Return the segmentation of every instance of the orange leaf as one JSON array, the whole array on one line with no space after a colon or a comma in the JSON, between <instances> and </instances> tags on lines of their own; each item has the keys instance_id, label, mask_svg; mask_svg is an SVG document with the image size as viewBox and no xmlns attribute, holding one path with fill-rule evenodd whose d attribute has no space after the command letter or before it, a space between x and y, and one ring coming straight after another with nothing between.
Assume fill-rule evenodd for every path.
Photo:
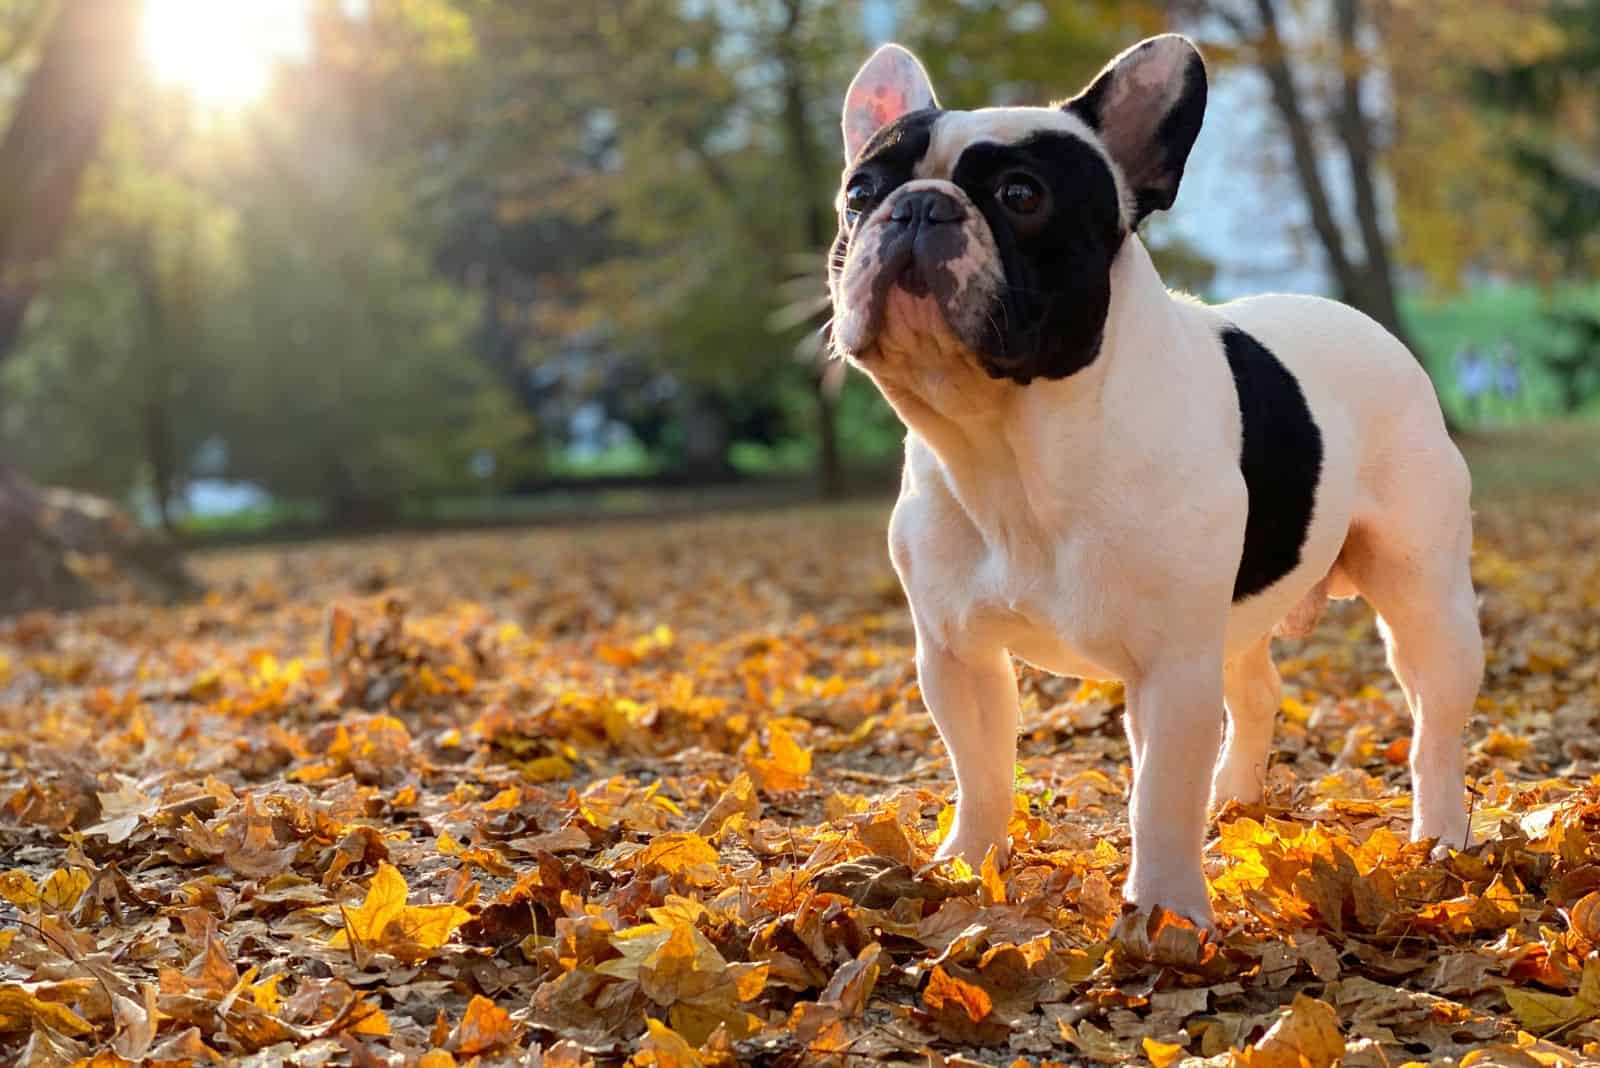
<instances>
[{"instance_id":1,"label":"orange leaf","mask_svg":"<svg viewBox=\"0 0 1600 1068\"><path fill-rule=\"evenodd\" d=\"M975 1024L989 1015L993 1008L992 998L982 988L947 973L942 966L936 966L923 993L924 1003L937 1012L959 1009Z\"/></svg>"},{"instance_id":2,"label":"orange leaf","mask_svg":"<svg viewBox=\"0 0 1600 1068\"><path fill-rule=\"evenodd\" d=\"M770 756L764 758L753 736L745 748L743 755L750 770L762 789L772 792L790 791L802 788L805 784L812 766L812 754L797 743L791 733L778 723L772 723L768 730Z\"/></svg>"},{"instance_id":3,"label":"orange leaf","mask_svg":"<svg viewBox=\"0 0 1600 1068\"><path fill-rule=\"evenodd\" d=\"M490 1052L514 1044L520 1036L520 1027L513 1022L509 1013L484 996L476 994L469 1003L462 1021L451 1034L447 1047L455 1052L468 1055Z\"/></svg>"},{"instance_id":4,"label":"orange leaf","mask_svg":"<svg viewBox=\"0 0 1600 1068\"><path fill-rule=\"evenodd\" d=\"M1178 1060L1186 1052L1184 1047L1177 1044L1160 1042L1150 1037L1145 1037L1142 1042L1142 1047L1147 1057L1155 1068L1167 1068Z\"/></svg>"}]
</instances>

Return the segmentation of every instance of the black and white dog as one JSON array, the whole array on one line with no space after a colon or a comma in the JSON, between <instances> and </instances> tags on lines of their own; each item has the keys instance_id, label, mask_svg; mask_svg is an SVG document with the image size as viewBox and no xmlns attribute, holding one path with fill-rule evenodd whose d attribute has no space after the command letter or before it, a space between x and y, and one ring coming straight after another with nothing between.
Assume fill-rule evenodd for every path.
<instances>
[{"instance_id":1,"label":"black and white dog","mask_svg":"<svg viewBox=\"0 0 1600 1068\"><path fill-rule=\"evenodd\" d=\"M1171 206L1204 113L1208 82L1200 55L1186 38L1166 34L1124 51L1078 96L1060 107L941 110L919 60L896 45L882 47L855 76L844 106L845 167L830 275L836 349L872 378L908 428L903 486L889 529L891 556L913 609L920 687L953 761L958 791L956 822L940 853L979 863L991 847L1006 856L1019 700L1010 655L1063 675L1124 680L1133 765L1132 862L1124 897L1142 909L1161 904L1203 925L1213 920L1201 859L1209 801L1261 798L1280 691L1269 639L1311 629L1328 597L1364 596L1380 614L1391 661L1412 712L1413 838L1461 848L1467 836L1461 733L1481 683L1483 656L1470 573L1469 473L1447 434L1431 382L1405 347L1365 315L1328 300L1278 294L1209 307L1165 289L1135 228L1151 212Z\"/></svg>"}]
</instances>

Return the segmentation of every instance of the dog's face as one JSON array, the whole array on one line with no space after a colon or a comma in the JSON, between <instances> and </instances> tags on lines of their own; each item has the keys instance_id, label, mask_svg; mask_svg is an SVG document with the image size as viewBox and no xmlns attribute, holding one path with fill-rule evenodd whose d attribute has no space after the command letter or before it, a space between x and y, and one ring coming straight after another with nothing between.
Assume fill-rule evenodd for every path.
<instances>
[{"instance_id":1,"label":"dog's face","mask_svg":"<svg viewBox=\"0 0 1600 1068\"><path fill-rule=\"evenodd\" d=\"M1127 236L1149 212L1170 207L1203 116L1207 82L1201 57L1185 38L1169 35L1143 41L1112 61L1087 90L1061 107L940 110L921 63L899 46L884 46L862 67L846 95L843 122L847 164L837 202L840 224L830 263L834 346L880 380L913 377L951 384L976 368L992 379L1026 384L1037 378L1064 378L1092 363L1099 351L1111 297L1111 267Z\"/></svg>"}]
</instances>

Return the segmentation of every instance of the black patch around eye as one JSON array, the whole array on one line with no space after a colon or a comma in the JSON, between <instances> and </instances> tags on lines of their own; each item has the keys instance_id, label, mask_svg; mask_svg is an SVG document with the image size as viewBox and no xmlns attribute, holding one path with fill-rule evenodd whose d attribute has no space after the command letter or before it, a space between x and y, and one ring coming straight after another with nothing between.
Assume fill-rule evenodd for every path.
<instances>
[{"instance_id":1,"label":"black patch around eye","mask_svg":"<svg viewBox=\"0 0 1600 1068\"><path fill-rule=\"evenodd\" d=\"M926 155L930 144L932 127L943 113L942 109L930 108L908 113L888 124L874 134L862 148L855 162L856 170L870 163L892 172L903 172L908 178L914 166Z\"/></svg>"},{"instance_id":2,"label":"black patch around eye","mask_svg":"<svg viewBox=\"0 0 1600 1068\"><path fill-rule=\"evenodd\" d=\"M1221 340L1237 390L1242 422L1240 468L1247 486L1248 512L1242 553L1232 598L1236 603L1266 589L1294 570L1299 564L1312 519L1323 460L1323 439L1296 378L1268 349L1240 328L1230 326L1222 331Z\"/></svg>"},{"instance_id":3,"label":"black patch around eye","mask_svg":"<svg viewBox=\"0 0 1600 1068\"><path fill-rule=\"evenodd\" d=\"M1064 132L1041 132L1018 144L976 143L961 154L952 176L982 212L995 239L1006 281L994 319L1005 326L996 332L991 351L982 352L989 375L1026 384L1035 378L1062 379L1088 366L1098 355L1110 302L1110 270L1125 237L1115 180L1102 154L1084 140ZM1023 222L1011 216L995 196L996 183L1015 169L1040 177L1049 188L1047 210Z\"/></svg>"}]
</instances>

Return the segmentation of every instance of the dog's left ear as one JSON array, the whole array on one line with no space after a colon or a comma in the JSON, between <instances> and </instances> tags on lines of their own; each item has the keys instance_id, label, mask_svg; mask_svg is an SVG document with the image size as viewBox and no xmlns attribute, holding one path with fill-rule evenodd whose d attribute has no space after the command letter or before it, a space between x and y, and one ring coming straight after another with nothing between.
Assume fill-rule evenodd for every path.
<instances>
[{"instance_id":1,"label":"dog's left ear","mask_svg":"<svg viewBox=\"0 0 1600 1068\"><path fill-rule=\"evenodd\" d=\"M1167 209L1174 203L1187 158L1203 122L1207 93L1207 75L1201 55L1189 40L1174 33L1149 38L1124 51L1107 65L1088 88L1064 106L1096 131L1122 173L1134 199L1134 226L1153 211Z\"/></svg>"}]
</instances>

